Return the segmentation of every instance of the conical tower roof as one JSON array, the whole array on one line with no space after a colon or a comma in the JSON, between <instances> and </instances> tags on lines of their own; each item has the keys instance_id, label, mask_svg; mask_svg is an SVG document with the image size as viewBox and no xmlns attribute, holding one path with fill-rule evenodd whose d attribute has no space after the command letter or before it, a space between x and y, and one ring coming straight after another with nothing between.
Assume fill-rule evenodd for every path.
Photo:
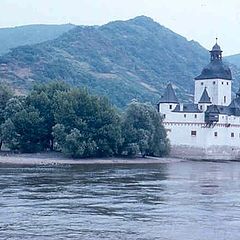
<instances>
[{"instance_id":1,"label":"conical tower roof","mask_svg":"<svg viewBox=\"0 0 240 240\"><path fill-rule=\"evenodd\" d=\"M160 103L179 103L174 90L171 84L169 83L167 86L167 87L164 94L161 98L159 102Z\"/></svg>"},{"instance_id":2,"label":"conical tower roof","mask_svg":"<svg viewBox=\"0 0 240 240\"><path fill-rule=\"evenodd\" d=\"M199 103L211 103L211 100L208 94L206 86L201 97L199 101Z\"/></svg>"}]
</instances>

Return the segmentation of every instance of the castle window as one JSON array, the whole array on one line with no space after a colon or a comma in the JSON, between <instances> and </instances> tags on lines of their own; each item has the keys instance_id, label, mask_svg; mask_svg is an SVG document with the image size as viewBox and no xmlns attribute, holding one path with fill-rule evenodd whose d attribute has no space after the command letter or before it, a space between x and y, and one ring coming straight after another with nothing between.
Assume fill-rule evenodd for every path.
<instances>
[{"instance_id":1,"label":"castle window","mask_svg":"<svg viewBox=\"0 0 240 240\"><path fill-rule=\"evenodd\" d=\"M172 109L172 105L169 105L169 109Z\"/></svg>"},{"instance_id":2,"label":"castle window","mask_svg":"<svg viewBox=\"0 0 240 240\"><path fill-rule=\"evenodd\" d=\"M197 135L197 131L191 131L191 136L196 136Z\"/></svg>"},{"instance_id":3,"label":"castle window","mask_svg":"<svg viewBox=\"0 0 240 240\"><path fill-rule=\"evenodd\" d=\"M201 82L201 86L202 85L205 83Z\"/></svg>"},{"instance_id":4,"label":"castle window","mask_svg":"<svg viewBox=\"0 0 240 240\"><path fill-rule=\"evenodd\" d=\"M184 118L186 118L186 114L184 114Z\"/></svg>"},{"instance_id":5,"label":"castle window","mask_svg":"<svg viewBox=\"0 0 240 240\"><path fill-rule=\"evenodd\" d=\"M234 137L234 133L232 131L231 136L233 139Z\"/></svg>"},{"instance_id":6,"label":"castle window","mask_svg":"<svg viewBox=\"0 0 240 240\"><path fill-rule=\"evenodd\" d=\"M163 114L163 119L167 118L166 117L166 114Z\"/></svg>"},{"instance_id":7,"label":"castle window","mask_svg":"<svg viewBox=\"0 0 240 240\"><path fill-rule=\"evenodd\" d=\"M194 115L195 119L197 118L197 114Z\"/></svg>"},{"instance_id":8,"label":"castle window","mask_svg":"<svg viewBox=\"0 0 240 240\"><path fill-rule=\"evenodd\" d=\"M225 82L222 82L222 86L224 83Z\"/></svg>"},{"instance_id":9,"label":"castle window","mask_svg":"<svg viewBox=\"0 0 240 240\"><path fill-rule=\"evenodd\" d=\"M217 84L215 83L217 82L213 81L213 85Z\"/></svg>"},{"instance_id":10,"label":"castle window","mask_svg":"<svg viewBox=\"0 0 240 240\"><path fill-rule=\"evenodd\" d=\"M201 104L200 109L201 110L203 110L203 106Z\"/></svg>"},{"instance_id":11,"label":"castle window","mask_svg":"<svg viewBox=\"0 0 240 240\"><path fill-rule=\"evenodd\" d=\"M217 137L218 135L218 133L216 132L214 132L214 136Z\"/></svg>"},{"instance_id":12,"label":"castle window","mask_svg":"<svg viewBox=\"0 0 240 240\"><path fill-rule=\"evenodd\" d=\"M227 82L227 85L229 85L229 82Z\"/></svg>"},{"instance_id":13,"label":"castle window","mask_svg":"<svg viewBox=\"0 0 240 240\"><path fill-rule=\"evenodd\" d=\"M227 99L226 100L226 96L224 96L224 103L226 103Z\"/></svg>"}]
</instances>

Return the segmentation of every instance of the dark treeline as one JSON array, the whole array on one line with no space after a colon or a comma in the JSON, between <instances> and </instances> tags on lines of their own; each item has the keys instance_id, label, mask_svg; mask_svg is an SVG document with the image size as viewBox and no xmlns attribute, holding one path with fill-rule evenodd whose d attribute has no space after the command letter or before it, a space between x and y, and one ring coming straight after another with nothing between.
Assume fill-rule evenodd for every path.
<instances>
[{"instance_id":1,"label":"dark treeline","mask_svg":"<svg viewBox=\"0 0 240 240\"><path fill-rule=\"evenodd\" d=\"M1 136L1 149L3 144L4 146L14 152L29 153L45 151L59 151L71 157L77 158L119 156L121 155L128 156L134 156L140 153L143 157L147 155L154 156L162 156L167 154L169 150L169 145L160 115L156 111L151 105L135 102L131 103L124 113L120 113L117 109L112 106L106 98L90 95L87 90L78 88L73 88L61 82L55 82L49 84L37 86L26 96L13 96L12 92L5 86L0 86L0 114Z\"/></svg>"}]
</instances>

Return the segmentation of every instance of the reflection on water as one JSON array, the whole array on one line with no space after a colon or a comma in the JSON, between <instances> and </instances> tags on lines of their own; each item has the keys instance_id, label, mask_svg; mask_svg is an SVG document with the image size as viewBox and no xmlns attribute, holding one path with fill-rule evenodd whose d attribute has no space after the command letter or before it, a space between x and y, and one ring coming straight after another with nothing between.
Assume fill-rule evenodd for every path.
<instances>
[{"instance_id":1,"label":"reflection on water","mask_svg":"<svg viewBox=\"0 0 240 240\"><path fill-rule=\"evenodd\" d=\"M26 167L0 166L0 239L95 239L128 239L151 240L155 239L172 240L202 240L206 239L217 240L239 240L240 232L240 163L188 162L181 163L140 165L113 165L42 167Z\"/></svg>"}]
</instances>

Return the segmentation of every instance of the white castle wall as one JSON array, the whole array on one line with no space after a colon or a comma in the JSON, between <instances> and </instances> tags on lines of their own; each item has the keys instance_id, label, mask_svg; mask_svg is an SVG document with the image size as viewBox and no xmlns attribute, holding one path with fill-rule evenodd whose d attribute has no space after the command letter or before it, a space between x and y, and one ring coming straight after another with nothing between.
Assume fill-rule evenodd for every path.
<instances>
[{"instance_id":1,"label":"white castle wall","mask_svg":"<svg viewBox=\"0 0 240 240\"><path fill-rule=\"evenodd\" d=\"M175 103L163 103L159 104L159 109L158 109L160 113L167 114L171 113L176 107L178 105Z\"/></svg>"},{"instance_id":2,"label":"white castle wall","mask_svg":"<svg viewBox=\"0 0 240 240\"><path fill-rule=\"evenodd\" d=\"M169 138L172 145L180 145L194 147L207 148L211 146L223 146L240 147L240 124L234 126L226 127L225 124L216 124L213 128L209 128L203 123L175 123L165 122L164 125L166 129L168 134L168 138ZM196 136L192 136L191 131L196 131Z\"/></svg>"},{"instance_id":3,"label":"white castle wall","mask_svg":"<svg viewBox=\"0 0 240 240\"><path fill-rule=\"evenodd\" d=\"M207 91L212 102L212 104L217 105L228 106L231 102L231 84L232 84L231 80L215 79L206 79L204 80L195 80L195 88L194 103L198 103L200 99L205 88L206 87L207 87Z\"/></svg>"},{"instance_id":4,"label":"white castle wall","mask_svg":"<svg viewBox=\"0 0 240 240\"><path fill-rule=\"evenodd\" d=\"M176 112L172 112L170 113L166 113L165 115L164 122L171 122L176 123L180 122L185 123L185 122L192 123L204 123L204 113L190 113L180 112L182 113Z\"/></svg>"},{"instance_id":5,"label":"white castle wall","mask_svg":"<svg viewBox=\"0 0 240 240\"><path fill-rule=\"evenodd\" d=\"M207 126L204 120L205 116L205 112L199 113L169 112L165 113L165 117L163 122L167 132L171 145L173 148L172 155L175 156L184 157L196 155L193 157L204 158L204 156L214 158L221 159L233 159L240 156L240 117L233 116L229 116L222 114L219 115L219 121L216 125L208 127ZM196 135L192 135L192 131L196 131Z\"/></svg>"}]
</instances>

